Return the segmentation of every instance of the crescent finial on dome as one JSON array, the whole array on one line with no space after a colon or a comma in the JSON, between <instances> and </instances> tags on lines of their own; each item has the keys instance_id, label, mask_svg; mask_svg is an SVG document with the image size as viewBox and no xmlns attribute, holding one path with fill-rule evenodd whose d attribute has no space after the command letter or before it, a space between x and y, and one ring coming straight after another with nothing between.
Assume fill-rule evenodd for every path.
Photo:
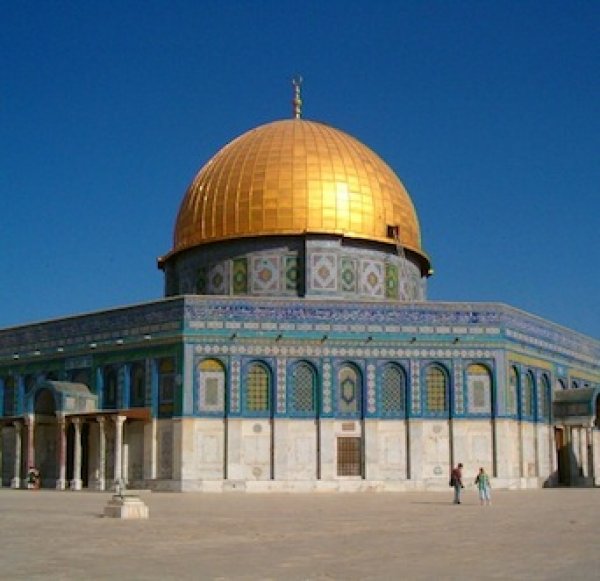
<instances>
[{"instance_id":1,"label":"crescent finial on dome","mask_svg":"<svg viewBox=\"0 0 600 581\"><path fill-rule=\"evenodd\" d=\"M294 88L294 97L292 101L293 107L293 115L295 119L300 119L302 115L302 106L301 91L301 87L303 80L302 76L297 75L292 79L292 83Z\"/></svg>"}]
</instances>

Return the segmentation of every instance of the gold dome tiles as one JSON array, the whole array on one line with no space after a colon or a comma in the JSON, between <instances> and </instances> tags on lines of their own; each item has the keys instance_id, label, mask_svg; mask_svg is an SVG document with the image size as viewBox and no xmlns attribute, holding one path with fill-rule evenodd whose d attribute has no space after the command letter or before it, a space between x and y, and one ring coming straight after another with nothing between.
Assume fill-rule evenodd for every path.
<instances>
[{"instance_id":1,"label":"gold dome tiles","mask_svg":"<svg viewBox=\"0 0 600 581\"><path fill-rule=\"evenodd\" d=\"M175 229L173 254L206 243L251 236L265 236L281 234L328 233L372 240L390 242L387 226L399 226L401 244L429 261L421 249L420 231L415 210L408 193L390 168L371 150L347 134L326 125L300 119L290 119L263 125L244 134L221 149L200 171L188 189L180 208Z\"/></svg>"}]
</instances>

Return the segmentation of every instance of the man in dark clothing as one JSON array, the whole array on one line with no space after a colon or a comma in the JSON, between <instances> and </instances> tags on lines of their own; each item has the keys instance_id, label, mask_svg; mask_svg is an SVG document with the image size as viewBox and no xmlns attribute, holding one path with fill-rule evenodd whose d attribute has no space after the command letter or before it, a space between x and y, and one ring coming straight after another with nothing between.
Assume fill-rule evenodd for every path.
<instances>
[{"instance_id":1,"label":"man in dark clothing","mask_svg":"<svg viewBox=\"0 0 600 581\"><path fill-rule=\"evenodd\" d=\"M461 489L464 488L462 481L462 470L463 466L462 463L458 463L457 467L452 470L451 475L451 483L454 488L454 504L461 504Z\"/></svg>"}]
</instances>

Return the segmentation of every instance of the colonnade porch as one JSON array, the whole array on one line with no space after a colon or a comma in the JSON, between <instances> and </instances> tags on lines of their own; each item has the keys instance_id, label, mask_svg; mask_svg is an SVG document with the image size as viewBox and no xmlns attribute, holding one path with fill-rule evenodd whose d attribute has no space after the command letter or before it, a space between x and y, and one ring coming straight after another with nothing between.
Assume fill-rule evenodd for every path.
<instances>
[{"instance_id":1,"label":"colonnade porch","mask_svg":"<svg viewBox=\"0 0 600 581\"><path fill-rule=\"evenodd\" d=\"M12 463L12 476L9 483L11 488L27 487L27 473L31 467L36 467L40 472L42 486L63 489L79 490L88 487L103 491L128 480L127 449L125 435L125 425L144 424L149 421L150 413L147 408L134 409L72 414L57 413L53 415L30 414L20 417L4 418L0 425L0 465L6 473L10 469L1 455L5 450L4 439L12 437Z\"/></svg>"}]
</instances>

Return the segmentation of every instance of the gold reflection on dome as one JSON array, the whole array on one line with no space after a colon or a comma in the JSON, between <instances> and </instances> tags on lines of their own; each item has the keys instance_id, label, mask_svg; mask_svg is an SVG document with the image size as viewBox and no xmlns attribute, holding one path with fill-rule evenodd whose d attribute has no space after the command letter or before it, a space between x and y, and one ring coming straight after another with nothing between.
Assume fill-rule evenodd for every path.
<instances>
[{"instance_id":1,"label":"gold reflection on dome","mask_svg":"<svg viewBox=\"0 0 600 581\"><path fill-rule=\"evenodd\" d=\"M199 172L188 189L181 205L175 226L173 254L198 245L216 241L245 237L313 233L334 234L389 243L388 226L398 226L401 245L419 254L427 266L429 262L421 248L420 231L415 209L407 192L392 170L371 150L348 134L323 124L301 119L290 119L273 122L248 131L221 149Z\"/></svg>"}]
</instances>

